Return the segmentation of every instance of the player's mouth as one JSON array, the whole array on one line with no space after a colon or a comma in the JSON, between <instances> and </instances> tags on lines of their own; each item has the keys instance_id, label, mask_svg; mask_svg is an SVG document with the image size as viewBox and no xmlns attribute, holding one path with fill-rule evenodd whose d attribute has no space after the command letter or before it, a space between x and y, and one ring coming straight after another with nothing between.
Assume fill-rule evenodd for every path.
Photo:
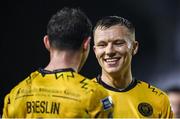
<instances>
[{"instance_id":1,"label":"player's mouth","mask_svg":"<svg viewBox=\"0 0 180 119\"><path fill-rule=\"evenodd\" d=\"M117 64L120 59L120 57L117 57L113 58L105 58L104 61L109 65L113 65Z\"/></svg>"}]
</instances>

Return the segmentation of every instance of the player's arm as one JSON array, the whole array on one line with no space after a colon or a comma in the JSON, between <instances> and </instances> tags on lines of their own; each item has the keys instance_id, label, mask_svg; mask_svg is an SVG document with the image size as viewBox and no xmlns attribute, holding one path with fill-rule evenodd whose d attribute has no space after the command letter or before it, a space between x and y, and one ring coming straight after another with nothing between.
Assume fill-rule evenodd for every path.
<instances>
[{"instance_id":1,"label":"player's arm","mask_svg":"<svg viewBox=\"0 0 180 119\"><path fill-rule=\"evenodd\" d=\"M106 90L102 87L98 85L98 88L94 91L92 92L90 102L89 100L89 104L88 108L89 106L88 113L89 113L91 118L112 118L112 114L113 110L112 101Z\"/></svg>"},{"instance_id":2,"label":"player's arm","mask_svg":"<svg viewBox=\"0 0 180 119\"><path fill-rule=\"evenodd\" d=\"M14 111L18 109L14 108L14 102L15 96L17 92L16 93L16 88L13 88L10 93L5 96L4 100L4 104L2 117L5 118L14 118Z\"/></svg>"}]
</instances>

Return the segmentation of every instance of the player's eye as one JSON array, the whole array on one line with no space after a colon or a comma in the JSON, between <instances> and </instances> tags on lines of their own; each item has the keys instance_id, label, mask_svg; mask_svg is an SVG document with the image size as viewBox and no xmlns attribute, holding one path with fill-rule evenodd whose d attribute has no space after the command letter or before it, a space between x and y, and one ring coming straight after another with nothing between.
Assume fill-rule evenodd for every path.
<instances>
[{"instance_id":1,"label":"player's eye","mask_svg":"<svg viewBox=\"0 0 180 119\"><path fill-rule=\"evenodd\" d=\"M124 40L118 41L120 40L116 41L115 40L114 45L119 46L121 46L125 44L126 42Z\"/></svg>"},{"instance_id":2,"label":"player's eye","mask_svg":"<svg viewBox=\"0 0 180 119\"><path fill-rule=\"evenodd\" d=\"M96 46L100 48L102 48L106 47L107 44L105 43L98 43Z\"/></svg>"},{"instance_id":3,"label":"player's eye","mask_svg":"<svg viewBox=\"0 0 180 119\"><path fill-rule=\"evenodd\" d=\"M96 46L107 46L104 44L99 44Z\"/></svg>"}]
</instances>

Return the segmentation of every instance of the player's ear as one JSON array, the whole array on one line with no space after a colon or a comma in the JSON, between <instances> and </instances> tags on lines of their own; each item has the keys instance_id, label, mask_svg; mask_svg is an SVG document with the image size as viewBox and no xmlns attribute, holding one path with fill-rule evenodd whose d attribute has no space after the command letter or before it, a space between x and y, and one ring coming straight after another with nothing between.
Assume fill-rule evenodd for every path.
<instances>
[{"instance_id":1,"label":"player's ear","mask_svg":"<svg viewBox=\"0 0 180 119\"><path fill-rule=\"evenodd\" d=\"M45 46L48 51L50 50L50 44L48 35L45 35L43 41Z\"/></svg>"},{"instance_id":2,"label":"player's ear","mask_svg":"<svg viewBox=\"0 0 180 119\"><path fill-rule=\"evenodd\" d=\"M139 45L138 41L134 41L133 46L132 55L135 55L138 51Z\"/></svg>"},{"instance_id":3,"label":"player's ear","mask_svg":"<svg viewBox=\"0 0 180 119\"><path fill-rule=\"evenodd\" d=\"M90 36L86 38L85 38L83 42L83 50L88 50L90 47L90 43L91 37Z\"/></svg>"},{"instance_id":4,"label":"player's ear","mask_svg":"<svg viewBox=\"0 0 180 119\"><path fill-rule=\"evenodd\" d=\"M94 44L93 46L93 50L95 53L96 48Z\"/></svg>"},{"instance_id":5,"label":"player's ear","mask_svg":"<svg viewBox=\"0 0 180 119\"><path fill-rule=\"evenodd\" d=\"M93 48L93 50L96 56L96 47L94 43Z\"/></svg>"}]
</instances>

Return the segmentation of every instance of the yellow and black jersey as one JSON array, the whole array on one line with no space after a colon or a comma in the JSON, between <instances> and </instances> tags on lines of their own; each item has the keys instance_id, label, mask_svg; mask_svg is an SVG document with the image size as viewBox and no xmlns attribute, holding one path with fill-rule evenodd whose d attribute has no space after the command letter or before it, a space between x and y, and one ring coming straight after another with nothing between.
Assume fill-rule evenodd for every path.
<instances>
[{"instance_id":1,"label":"yellow and black jersey","mask_svg":"<svg viewBox=\"0 0 180 119\"><path fill-rule=\"evenodd\" d=\"M166 94L159 89L156 88L145 82L134 79L133 80L129 86L125 89L123 90L119 90L112 87L108 85L101 80L100 76L97 76L99 77L92 79L95 81L102 85L102 86L108 90L109 94L112 98L113 103L114 107L113 117L118 118L171 118L173 117L173 113L172 113L169 100Z\"/></svg>"},{"instance_id":2,"label":"yellow and black jersey","mask_svg":"<svg viewBox=\"0 0 180 119\"><path fill-rule=\"evenodd\" d=\"M3 118L64 118L76 118L87 117L89 118L102 117L106 118L112 114L112 104L107 92L103 87L98 84L93 82L77 73L72 69L64 69L52 71L48 71L43 69L40 69L30 74L31 75L21 82L14 88L11 91L5 98L5 102L3 110Z\"/></svg>"}]
</instances>

